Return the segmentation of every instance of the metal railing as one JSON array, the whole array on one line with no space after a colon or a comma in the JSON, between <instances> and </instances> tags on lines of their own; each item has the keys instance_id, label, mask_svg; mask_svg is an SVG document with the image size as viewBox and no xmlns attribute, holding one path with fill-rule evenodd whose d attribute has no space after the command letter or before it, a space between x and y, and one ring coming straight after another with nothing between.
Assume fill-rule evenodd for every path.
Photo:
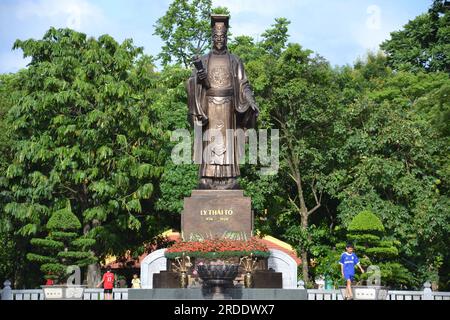
<instances>
[{"instance_id":1,"label":"metal railing","mask_svg":"<svg viewBox=\"0 0 450 320\"><path fill-rule=\"evenodd\" d=\"M29 290L12 290L12 299L9 300L44 300L44 294L42 289L33 289Z\"/></svg>"},{"instance_id":2,"label":"metal railing","mask_svg":"<svg viewBox=\"0 0 450 320\"><path fill-rule=\"evenodd\" d=\"M424 291L408 291L388 290L387 300L450 300L450 292L433 292L430 294L424 293ZM308 294L308 300L344 300L340 290L322 290L314 289L312 290L307 290Z\"/></svg>"},{"instance_id":3,"label":"metal railing","mask_svg":"<svg viewBox=\"0 0 450 320\"><path fill-rule=\"evenodd\" d=\"M84 293L83 294L83 300L103 300L105 299L103 289L85 289ZM120 288L122 289L116 288L118 289L113 289L113 294L112 299L115 300L128 300L128 289L126 288Z\"/></svg>"},{"instance_id":4,"label":"metal railing","mask_svg":"<svg viewBox=\"0 0 450 320\"><path fill-rule=\"evenodd\" d=\"M387 300L450 300L450 292L433 292L427 285L423 291L409 291L389 290L387 294ZM5 286L3 290L0 291L1 299L4 300L45 300L43 289L30 289L22 290L18 289L12 290L9 283L5 282ZM308 300L343 300L341 290L307 289ZM83 300L104 300L105 298L103 289L95 288L86 288L83 293ZM117 288L113 290L112 300L128 300L128 288Z\"/></svg>"},{"instance_id":5,"label":"metal railing","mask_svg":"<svg viewBox=\"0 0 450 320\"><path fill-rule=\"evenodd\" d=\"M19 290L11 290L11 293L8 298L4 297L3 290L0 293L2 297L2 300L45 300L44 293L43 289L25 289ZM83 300L105 300L104 292L103 289L85 289L83 293ZM128 300L128 289L124 288L118 288L113 290L112 300Z\"/></svg>"}]
</instances>

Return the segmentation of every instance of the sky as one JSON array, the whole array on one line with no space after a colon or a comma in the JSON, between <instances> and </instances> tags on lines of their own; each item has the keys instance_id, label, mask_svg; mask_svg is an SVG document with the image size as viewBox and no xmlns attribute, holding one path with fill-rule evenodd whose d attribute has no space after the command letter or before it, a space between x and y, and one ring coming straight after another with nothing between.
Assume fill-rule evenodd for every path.
<instances>
[{"instance_id":1,"label":"sky","mask_svg":"<svg viewBox=\"0 0 450 320\"><path fill-rule=\"evenodd\" d=\"M389 38L391 32L398 30L410 20L427 11L433 0L213 0L214 6L224 6L229 8L231 13L231 24L233 36L248 35L258 39L264 31L272 25L276 17L284 17L291 21L289 41L299 43L305 48L310 49L324 57L333 65L353 64L358 58L363 58L369 50L375 51L384 40ZM29 60L24 59L21 50L11 50L15 39L27 40L31 38L40 39L50 27L68 27L95 37L105 34L109 34L119 41L129 38L134 40L135 45L144 47L146 53L156 56L159 52L163 42L154 34L154 25L159 17L163 16L172 1L168 0L0 0L0 73L14 72L26 66Z\"/></svg>"}]
</instances>

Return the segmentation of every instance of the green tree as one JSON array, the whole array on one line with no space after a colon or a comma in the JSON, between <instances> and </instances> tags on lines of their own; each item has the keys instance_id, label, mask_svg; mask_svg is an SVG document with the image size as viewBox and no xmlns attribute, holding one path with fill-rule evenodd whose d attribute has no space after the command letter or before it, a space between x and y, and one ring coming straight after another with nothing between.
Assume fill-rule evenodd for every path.
<instances>
[{"instance_id":1,"label":"green tree","mask_svg":"<svg viewBox=\"0 0 450 320\"><path fill-rule=\"evenodd\" d=\"M21 237L17 232L22 226L20 222L16 220L4 210L6 205L12 198L12 192L9 187L6 175L7 170L13 159L13 149L14 141L12 138L12 127L6 118L9 111L19 100L23 94L21 89L17 89L18 74L4 74L0 76L0 129L2 133L0 140L0 262L0 279L9 279L14 287L22 286L25 288L33 287L37 280L38 269L29 265L26 255L30 248L28 239Z\"/></svg>"},{"instance_id":2,"label":"green tree","mask_svg":"<svg viewBox=\"0 0 450 320\"><path fill-rule=\"evenodd\" d=\"M66 280L68 268L70 266L84 267L97 261L93 254L88 248L95 244L95 240L79 235L81 224L79 220L71 210L70 203L66 207L52 213L50 218L46 226L48 233L45 238L33 238L30 243L38 249L38 253L27 253L28 260L40 264L40 269L45 275L45 279L50 279L57 280L62 282Z\"/></svg>"},{"instance_id":3,"label":"green tree","mask_svg":"<svg viewBox=\"0 0 450 320\"><path fill-rule=\"evenodd\" d=\"M340 108L337 93L333 79L334 74L328 63L319 57L311 57L311 51L302 49L299 45L290 45L282 54L277 64L275 76L271 82L273 92L270 98L270 114L273 124L280 129L280 143L282 160L279 176L287 193L286 197L288 201L286 207L287 213L297 215L300 221L290 220L292 224L288 229L287 236L292 239L298 239L298 246L302 259L303 277L306 282L309 278L308 263L308 251L307 240L311 238L308 232L312 215L320 210L325 200L321 184L322 179L332 167L336 150L338 144L334 126L338 124Z\"/></svg>"},{"instance_id":4,"label":"green tree","mask_svg":"<svg viewBox=\"0 0 450 320\"><path fill-rule=\"evenodd\" d=\"M444 0L434 0L433 4L429 11L417 17L404 26L403 30L398 31L391 33L391 39L384 42L380 47L388 54L388 62L395 70L405 70L415 72L422 70L429 72L443 71L444 72L450 72L450 11L444 7Z\"/></svg>"},{"instance_id":5,"label":"green tree","mask_svg":"<svg viewBox=\"0 0 450 320\"><path fill-rule=\"evenodd\" d=\"M288 30L289 24L290 26L290 21L285 18L276 18L274 24L262 34L263 42L262 40L261 46L265 49L267 53L276 57L279 57L281 53L285 47L289 37Z\"/></svg>"},{"instance_id":6,"label":"green tree","mask_svg":"<svg viewBox=\"0 0 450 320\"><path fill-rule=\"evenodd\" d=\"M156 208L165 217L171 217L168 222L170 227L178 230L180 227L180 215L183 208L184 198L190 196L193 189L197 187L198 179L198 167L194 165L180 164L182 165L175 165L170 156L173 149L180 141L167 142L165 146L166 152L169 156L165 158L164 167L164 171L159 184L159 190ZM160 79L158 83L158 95L155 101L155 105L161 112L161 126L164 131L171 133L177 130L188 130L189 126L187 114L187 95L185 87L185 82L190 74L190 70L174 66L166 66L160 75Z\"/></svg>"},{"instance_id":7,"label":"green tree","mask_svg":"<svg viewBox=\"0 0 450 320\"><path fill-rule=\"evenodd\" d=\"M321 190L320 180L331 167L334 150L339 143L335 141L336 137L333 126L339 117L339 104L337 84L337 73L333 71L325 60L318 56L313 57L311 51L303 49L297 44L287 44L289 20L279 18L264 34L262 41L256 42L249 37L238 37L232 41L230 48L232 52L238 54L246 64L247 73L261 108L260 128L280 129L281 167L277 177L262 177L257 174L259 167L244 167L241 182L247 193L252 197L257 216L256 223L260 231L288 239L298 249L303 261L302 270L303 277L307 282L309 278L308 253L313 256L322 254L324 248L315 247L312 239L322 232L311 227L311 218L315 212L321 217L329 211L321 206L327 201Z\"/></svg>"},{"instance_id":8,"label":"green tree","mask_svg":"<svg viewBox=\"0 0 450 320\"><path fill-rule=\"evenodd\" d=\"M186 68L190 67L193 56L203 54L209 47L211 40L211 35L210 16L211 12L218 14L230 14L226 8L220 7L213 9L211 0L174 0L170 5L168 11L156 22L154 34L159 36L165 43L159 56L164 66L173 62L181 64Z\"/></svg>"},{"instance_id":9,"label":"green tree","mask_svg":"<svg viewBox=\"0 0 450 320\"><path fill-rule=\"evenodd\" d=\"M165 156L163 147L169 138L168 134L158 127L159 111L153 107L156 91L157 76L151 58L142 55L142 49L134 46L131 40L125 40L121 45L108 35L95 39L69 29L58 29L51 28L41 40L16 41L14 48L23 50L25 57L32 57L29 67L18 74L17 85L22 91L22 98L9 110L9 124L13 129L13 158L5 173L11 196L5 208L6 214L21 225L18 233L24 236L40 234L52 213L70 201L73 212L81 222L84 234L96 240L93 250L99 259L111 253L120 254L135 247L141 248L144 239L160 232L156 210L152 210L155 185L162 173Z\"/></svg>"},{"instance_id":10,"label":"green tree","mask_svg":"<svg viewBox=\"0 0 450 320\"><path fill-rule=\"evenodd\" d=\"M391 73L378 72L369 79L365 66L361 65L344 76L351 80L344 82L342 92L353 100L344 111L342 119L343 131L347 133L336 155L337 163L324 184L327 193L339 201L337 208L340 223L347 227L356 212L368 209L376 212L382 220L388 234L401 241L400 255L402 263L424 281L427 276L424 272L434 265L436 257L447 257L449 218L448 214L449 202L445 164L448 160L448 140L440 138L440 134L425 118L418 109L418 103L433 91L445 88L448 83L448 76L415 74L405 72ZM377 63L383 66L383 60L371 60L370 64ZM360 82L370 82L361 87ZM432 105L439 101L427 101ZM373 70L380 69L369 66Z\"/></svg>"}]
</instances>

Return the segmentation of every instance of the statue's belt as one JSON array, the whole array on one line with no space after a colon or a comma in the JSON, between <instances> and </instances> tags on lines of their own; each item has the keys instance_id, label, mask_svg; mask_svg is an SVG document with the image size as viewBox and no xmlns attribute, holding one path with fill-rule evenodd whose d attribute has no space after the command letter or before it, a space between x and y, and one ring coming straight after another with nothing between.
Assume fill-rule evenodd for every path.
<instances>
[{"instance_id":1,"label":"statue's belt","mask_svg":"<svg viewBox=\"0 0 450 320\"><path fill-rule=\"evenodd\" d=\"M213 97L229 97L233 96L233 89L208 89L206 93L206 96Z\"/></svg>"}]
</instances>

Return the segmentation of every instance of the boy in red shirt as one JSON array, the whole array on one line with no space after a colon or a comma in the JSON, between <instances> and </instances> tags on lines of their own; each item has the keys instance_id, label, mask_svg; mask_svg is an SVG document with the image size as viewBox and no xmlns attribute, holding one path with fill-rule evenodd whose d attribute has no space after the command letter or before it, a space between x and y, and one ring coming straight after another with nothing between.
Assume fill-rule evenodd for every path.
<instances>
[{"instance_id":1,"label":"boy in red shirt","mask_svg":"<svg viewBox=\"0 0 450 320\"><path fill-rule=\"evenodd\" d=\"M102 281L96 286L99 287L103 284L105 297L106 300L111 300L114 286L114 275L111 271L111 267L107 267L107 271L103 276Z\"/></svg>"}]
</instances>

